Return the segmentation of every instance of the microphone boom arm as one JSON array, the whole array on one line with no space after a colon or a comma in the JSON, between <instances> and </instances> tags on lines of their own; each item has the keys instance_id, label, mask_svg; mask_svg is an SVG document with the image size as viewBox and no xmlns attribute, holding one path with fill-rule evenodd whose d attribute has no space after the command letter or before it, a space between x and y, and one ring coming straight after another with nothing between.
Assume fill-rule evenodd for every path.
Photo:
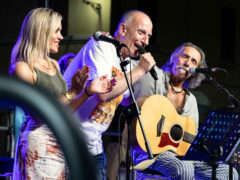
<instances>
[{"instance_id":1,"label":"microphone boom arm","mask_svg":"<svg viewBox=\"0 0 240 180\"><path fill-rule=\"evenodd\" d=\"M217 87L217 89L221 90L222 91L229 96L228 97L228 98L231 105L230 106L230 107L239 111L240 109L240 101L232 94L225 88L220 84L211 76L209 74L205 74L205 77L213 84Z\"/></svg>"}]
</instances>

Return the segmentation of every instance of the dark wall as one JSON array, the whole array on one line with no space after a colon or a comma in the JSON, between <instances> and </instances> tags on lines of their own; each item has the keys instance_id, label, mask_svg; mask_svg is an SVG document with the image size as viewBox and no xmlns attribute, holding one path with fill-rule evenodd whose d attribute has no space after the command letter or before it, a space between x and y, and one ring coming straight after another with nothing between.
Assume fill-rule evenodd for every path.
<instances>
[{"instance_id":1,"label":"dark wall","mask_svg":"<svg viewBox=\"0 0 240 180\"><path fill-rule=\"evenodd\" d=\"M0 34L0 45L1 61L0 72L7 72L8 66L9 66L11 50L13 45L17 39L20 30L21 24L23 20L26 15L32 8L37 7L38 3L37 0L25 0L24 3L22 1L12 0L8 0L10 1L5 1L0 7L0 19L1 23Z\"/></svg>"}]
</instances>

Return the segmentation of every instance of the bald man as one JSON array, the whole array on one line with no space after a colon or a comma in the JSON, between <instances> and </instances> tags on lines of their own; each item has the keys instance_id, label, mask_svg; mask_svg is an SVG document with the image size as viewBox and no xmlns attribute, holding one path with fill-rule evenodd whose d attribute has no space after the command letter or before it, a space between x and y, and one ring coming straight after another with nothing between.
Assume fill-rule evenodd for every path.
<instances>
[{"instance_id":1,"label":"bald man","mask_svg":"<svg viewBox=\"0 0 240 180\"><path fill-rule=\"evenodd\" d=\"M80 121L79 126L85 137L89 150L95 161L96 165L96 169L97 179L105 179L106 159L103 148L102 137L102 133L106 131L111 122L110 117L112 118L119 103L122 101L124 92L128 89L127 84L120 67L120 60L117 54L115 46L110 43L102 41L96 41L92 39L83 47L73 60L66 71L64 77L69 87L71 87L71 80L76 70L86 65L90 67L89 79L88 80L87 85L94 79L103 75L107 74L109 78L115 78L117 81L111 93L100 94L92 96L88 100L78 112ZM143 12L136 10L132 10L125 13L122 17L115 32L114 37L116 39L127 45L128 49L122 47L121 52L124 60L128 60L130 58L139 56L137 46L146 47L149 43L149 38L151 37L153 25L151 20L148 15ZM155 61L150 53L146 53L142 55L141 54L139 63L136 68L131 71L131 76L132 84L136 82L144 75L155 65ZM96 112L100 111L103 112L100 118L96 118ZM127 74L128 78L130 77L129 71Z\"/></svg>"}]
</instances>

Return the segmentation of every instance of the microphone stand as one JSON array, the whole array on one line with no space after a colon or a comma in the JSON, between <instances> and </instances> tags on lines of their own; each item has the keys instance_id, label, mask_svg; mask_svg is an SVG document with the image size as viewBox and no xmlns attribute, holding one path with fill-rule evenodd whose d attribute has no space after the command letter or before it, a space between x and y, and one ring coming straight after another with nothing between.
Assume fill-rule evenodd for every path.
<instances>
[{"instance_id":1,"label":"microphone stand","mask_svg":"<svg viewBox=\"0 0 240 180\"><path fill-rule=\"evenodd\" d=\"M122 71L124 74L127 84L130 94L132 101L132 105L130 106L132 111L134 112L130 112L135 114L133 115L138 117L137 118L139 122L144 139L149 159L153 159L153 155L146 137L145 132L143 128L142 122L140 116L140 112L139 107L133 94L132 88L127 77L126 71L127 71L126 65L130 63L130 61L124 61L122 56L121 49L123 47L129 48L124 44L122 43L115 49L117 50L117 54L120 59L121 63L120 64ZM131 125L130 120L128 122L128 136L127 145L126 162L126 180L129 180L130 168L130 130L129 126Z\"/></svg>"},{"instance_id":2,"label":"microphone stand","mask_svg":"<svg viewBox=\"0 0 240 180\"><path fill-rule=\"evenodd\" d=\"M232 94L225 88L216 81L213 77L208 74L210 73L206 73L205 76L209 81L217 87L217 89L221 90L222 91L226 94L228 95L228 97L230 104L229 108L232 109L237 110L235 111L240 111L240 101ZM232 180L233 178L233 157L231 157L229 161L229 180Z\"/></svg>"},{"instance_id":3,"label":"microphone stand","mask_svg":"<svg viewBox=\"0 0 240 180\"><path fill-rule=\"evenodd\" d=\"M232 94L225 88L221 85L211 76L207 73L206 72L205 76L209 81L217 87L217 89L218 89L222 91L226 94L228 95L229 101L231 105L229 107L232 109L234 109L238 111L240 110L240 101Z\"/></svg>"}]
</instances>

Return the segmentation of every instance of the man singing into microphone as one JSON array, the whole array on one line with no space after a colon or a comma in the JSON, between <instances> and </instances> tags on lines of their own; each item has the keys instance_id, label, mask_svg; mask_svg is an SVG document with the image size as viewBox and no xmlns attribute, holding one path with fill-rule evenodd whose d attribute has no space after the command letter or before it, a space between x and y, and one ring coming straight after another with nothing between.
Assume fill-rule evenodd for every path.
<instances>
[{"instance_id":1,"label":"man singing into microphone","mask_svg":"<svg viewBox=\"0 0 240 180\"><path fill-rule=\"evenodd\" d=\"M197 103L195 96L187 88L195 88L200 85L201 81L205 78L203 74L196 74L192 75L189 71L190 68L206 68L205 55L201 48L189 42L181 44L173 53L172 53L168 62L166 62L162 69L155 68L159 79L155 83L149 72L134 84L134 94L137 99L146 95L150 95L159 94L168 98L180 115L190 117L195 121L196 129L196 133L197 133L199 121L199 117ZM160 172L171 179L181 180L204 179L211 179L212 171L211 167L206 163L197 161L193 162L187 161L182 161L177 158L175 153L171 151L166 151L159 154L156 160L149 168L153 169ZM219 165L216 171L216 176L218 180L224 180L229 179L229 167L225 164L219 164ZM134 150L134 162L137 164L149 158L147 154L141 153ZM233 175L233 179L238 180L238 173L234 168Z\"/></svg>"},{"instance_id":2,"label":"man singing into microphone","mask_svg":"<svg viewBox=\"0 0 240 180\"><path fill-rule=\"evenodd\" d=\"M110 124L113 116L116 108L123 98L123 93L128 89L127 84L120 67L120 60L116 52L116 48L113 43L92 39L83 47L73 60L66 71L64 76L69 88L71 85L71 81L72 77L77 70L85 65L90 67L89 79L88 80L87 85L94 79L107 73L109 78L115 77L117 81L115 86L111 92L109 93L93 96L85 91L85 93L91 96L88 100L78 112L80 122L79 126L85 137L90 153L92 154L95 161L97 177L100 180L105 179L105 174L106 158L103 149L102 138L102 133L106 131ZM136 10L132 10L125 13L121 19L114 35L114 38L122 43L126 44L128 48L122 48L121 54L125 60L138 55L138 49L135 44L143 47L147 46L152 33L152 29L153 25L149 16L142 12ZM150 53L146 53L141 56L139 63L131 73L132 84L136 82L152 68L156 64ZM128 72L128 77L131 77Z\"/></svg>"}]
</instances>

